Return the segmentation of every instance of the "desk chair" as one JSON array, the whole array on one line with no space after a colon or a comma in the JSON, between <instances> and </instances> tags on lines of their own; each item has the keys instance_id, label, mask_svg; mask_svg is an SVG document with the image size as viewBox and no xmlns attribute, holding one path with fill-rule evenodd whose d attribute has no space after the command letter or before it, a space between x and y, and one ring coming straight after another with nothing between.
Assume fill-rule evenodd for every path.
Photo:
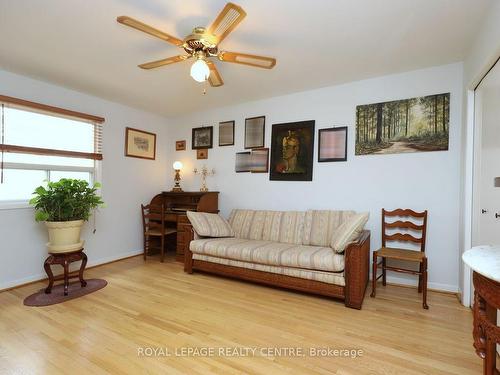
<instances>
[{"instance_id":1,"label":"desk chair","mask_svg":"<svg viewBox=\"0 0 500 375\"><path fill-rule=\"evenodd\" d=\"M144 245L144 252L143 256L145 261L150 247L150 237L160 237L160 246L161 262L165 261L164 260L165 236L166 237L177 232L175 228L169 228L165 226L165 212L164 205L141 205L143 225Z\"/></svg>"}]
</instances>

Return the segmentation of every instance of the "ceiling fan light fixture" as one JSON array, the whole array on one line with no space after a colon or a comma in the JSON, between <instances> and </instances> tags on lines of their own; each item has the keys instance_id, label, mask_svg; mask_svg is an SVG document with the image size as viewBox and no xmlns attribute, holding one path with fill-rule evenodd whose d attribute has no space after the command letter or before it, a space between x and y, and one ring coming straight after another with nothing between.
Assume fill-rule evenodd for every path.
<instances>
[{"instance_id":1,"label":"ceiling fan light fixture","mask_svg":"<svg viewBox=\"0 0 500 375\"><path fill-rule=\"evenodd\" d=\"M210 75L210 70L206 62L203 58L199 58L193 64L190 71L190 74L193 79L198 82L203 82L207 81Z\"/></svg>"}]
</instances>

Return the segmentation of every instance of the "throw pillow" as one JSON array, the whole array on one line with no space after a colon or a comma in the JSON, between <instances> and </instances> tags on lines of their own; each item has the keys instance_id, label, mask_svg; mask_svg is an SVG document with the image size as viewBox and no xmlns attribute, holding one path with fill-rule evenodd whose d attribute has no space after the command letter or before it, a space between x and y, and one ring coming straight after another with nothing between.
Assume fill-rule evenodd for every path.
<instances>
[{"instance_id":1,"label":"throw pillow","mask_svg":"<svg viewBox=\"0 0 500 375\"><path fill-rule=\"evenodd\" d=\"M358 213L353 216L346 221L337 228L333 233L330 245L334 251L338 253L342 253L346 249L347 245L355 241L361 234L369 218L369 213Z\"/></svg>"},{"instance_id":2,"label":"throw pillow","mask_svg":"<svg viewBox=\"0 0 500 375\"><path fill-rule=\"evenodd\" d=\"M234 237L234 232L230 225L224 218L217 214L198 212L188 211L187 215L196 233L201 236L206 237Z\"/></svg>"}]
</instances>

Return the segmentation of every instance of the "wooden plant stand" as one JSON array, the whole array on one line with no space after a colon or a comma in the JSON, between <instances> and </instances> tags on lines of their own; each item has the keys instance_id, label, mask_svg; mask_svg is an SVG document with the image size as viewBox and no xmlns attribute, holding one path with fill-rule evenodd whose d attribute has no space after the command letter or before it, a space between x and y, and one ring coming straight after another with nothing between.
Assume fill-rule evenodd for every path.
<instances>
[{"instance_id":1,"label":"wooden plant stand","mask_svg":"<svg viewBox=\"0 0 500 375\"><path fill-rule=\"evenodd\" d=\"M53 281L64 280L64 295L68 296L69 280L73 278L79 278L82 287L86 287L87 283L82 276L87 263L87 255L83 252L83 248L76 251L65 253L50 253L44 264L44 268L48 276L49 284L45 291L46 294L50 294L54 283ZM50 266L58 264L62 266L64 270L64 274L54 277ZM81 261L81 265L79 271L69 272L69 266L71 262Z\"/></svg>"}]
</instances>

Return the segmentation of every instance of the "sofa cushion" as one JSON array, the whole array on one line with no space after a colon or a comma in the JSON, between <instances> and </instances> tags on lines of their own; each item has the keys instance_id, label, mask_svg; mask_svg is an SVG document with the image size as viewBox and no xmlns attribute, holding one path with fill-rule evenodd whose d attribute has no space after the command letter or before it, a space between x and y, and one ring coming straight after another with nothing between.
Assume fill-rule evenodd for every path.
<instances>
[{"instance_id":1,"label":"sofa cushion","mask_svg":"<svg viewBox=\"0 0 500 375\"><path fill-rule=\"evenodd\" d=\"M369 218L369 213L360 213L354 215L336 229L332 236L331 246L335 252L340 253L344 251L348 244L353 242L358 239L362 232Z\"/></svg>"},{"instance_id":2,"label":"sofa cushion","mask_svg":"<svg viewBox=\"0 0 500 375\"><path fill-rule=\"evenodd\" d=\"M230 215L229 222L235 233L235 237L247 239L275 241L286 243L299 244L303 243L304 222L305 212L293 211L273 211L238 209L234 209Z\"/></svg>"},{"instance_id":3,"label":"sofa cushion","mask_svg":"<svg viewBox=\"0 0 500 375\"><path fill-rule=\"evenodd\" d=\"M199 254L193 254L193 259L237 267L243 268L284 275L294 277L322 282L341 286L345 286L345 280L343 272L337 272L339 273L304 269L299 268L275 266L266 265L255 263L244 262L230 259L220 258Z\"/></svg>"},{"instance_id":4,"label":"sofa cushion","mask_svg":"<svg viewBox=\"0 0 500 375\"><path fill-rule=\"evenodd\" d=\"M208 213L200 212L196 212L188 211L187 216L191 223L196 233L201 236L214 237L234 237L234 232L228 222L224 218L217 214Z\"/></svg>"},{"instance_id":5,"label":"sofa cushion","mask_svg":"<svg viewBox=\"0 0 500 375\"><path fill-rule=\"evenodd\" d=\"M333 233L342 224L356 213L353 211L323 210L308 210L305 214L303 245L324 246L330 246Z\"/></svg>"},{"instance_id":6,"label":"sofa cushion","mask_svg":"<svg viewBox=\"0 0 500 375\"><path fill-rule=\"evenodd\" d=\"M329 247L324 247L308 246L269 241L257 240L251 240L239 238L207 238L191 241L190 245L190 249L193 253L223 258L267 265L326 271L333 272L340 272L344 270L344 256L336 253Z\"/></svg>"}]
</instances>

